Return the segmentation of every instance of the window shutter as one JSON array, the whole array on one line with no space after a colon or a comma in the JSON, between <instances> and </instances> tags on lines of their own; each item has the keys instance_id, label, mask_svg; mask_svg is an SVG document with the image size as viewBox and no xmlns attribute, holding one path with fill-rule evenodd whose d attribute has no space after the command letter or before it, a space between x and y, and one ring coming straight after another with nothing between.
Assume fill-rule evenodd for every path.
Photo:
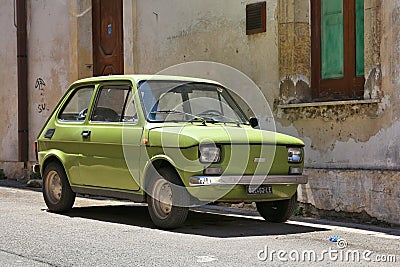
<instances>
[{"instance_id":1,"label":"window shutter","mask_svg":"<svg viewBox=\"0 0 400 267\"><path fill-rule=\"evenodd\" d=\"M246 6L246 34L248 35L266 32L266 2L260 2L258 3L250 4Z\"/></svg>"},{"instance_id":2,"label":"window shutter","mask_svg":"<svg viewBox=\"0 0 400 267\"><path fill-rule=\"evenodd\" d=\"M364 71L365 73L364 66L364 0L356 0L356 5L355 3L356 9L356 62L356 76L364 76Z\"/></svg>"},{"instance_id":3,"label":"window shutter","mask_svg":"<svg viewBox=\"0 0 400 267\"><path fill-rule=\"evenodd\" d=\"M343 0L338 0L334 1L330 0L322 0L321 3L321 65L321 71L322 79L343 78L344 76L344 19Z\"/></svg>"}]
</instances>

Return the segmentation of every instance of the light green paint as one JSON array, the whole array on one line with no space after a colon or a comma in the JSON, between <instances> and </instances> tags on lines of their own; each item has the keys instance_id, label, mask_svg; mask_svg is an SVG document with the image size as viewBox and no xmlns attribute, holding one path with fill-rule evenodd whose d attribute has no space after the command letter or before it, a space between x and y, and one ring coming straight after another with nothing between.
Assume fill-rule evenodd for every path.
<instances>
[{"instance_id":1,"label":"light green paint","mask_svg":"<svg viewBox=\"0 0 400 267\"><path fill-rule=\"evenodd\" d=\"M364 71L365 73L364 66L364 0L356 0L356 76L364 76Z\"/></svg>"},{"instance_id":2,"label":"light green paint","mask_svg":"<svg viewBox=\"0 0 400 267\"><path fill-rule=\"evenodd\" d=\"M150 146L160 146L163 144L167 144L174 147L186 147L197 146L199 143L212 141L216 143L251 144L255 143L258 144L284 144L298 146L302 146L305 144L300 140L293 137L273 132L263 131L254 129L249 126L238 126L219 124L214 124L208 123L206 127L200 124L202 123L178 123L173 127L166 127L150 129L149 138L150 142L149 143Z\"/></svg>"},{"instance_id":3,"label":"light green paint","mask_svg":"<svg viewBox=\"0 0 400 267\"><path fill-rule=\"evenodd\" d=\"M153 160L164 159L174 166L184 184L188 185L190 176L203 174L204 165L198 159L199 144L203 142L214 142L222 147L222 161L213 165L221 166L229 175L255 174L260 175L266 174L287 175L291 165L288 163L286 146L304 146L303 142L296 138L281 134L253 129L249 126L226 123L208 123L204 126L201 122L188 123L151 123L146 121L139 102L136 85L139 81L148 79L171 80L182 80L199 83L203 82L219 84L213 81L182 77L160 76L111 76L81 80L73 84L62 99L38 136L39 162L43 171L46 159L53 156L58 158L63 164L70 182L75 186L87 188L102 188L108 190L127 192L139 195L143 195L142 185L146 176L146 168ZM89 108L88 114L91 113L100 84L111 83L125 85L130 82L135 96L136 107L138 111L138 124L108 123L91 123L87 117L85 121L70 122L59 121L57 117L68 98L75 90L83 85L93 85L95 88ZM227 195L223 186L219 187L189 188L188 190L201 200L213 199L215 195L224 192L218 199L222 201L236 200L249 201L264 201L290 198L296 190L297 185L273 185L274 194L268 195L248 196L244 186L232 186L231 190ZM122 144L124 134L128 133L130 155L127 163ZM266 164L272 164L271 169L267 166L260 166L254 162L254 158L266 157ZM50 139L44 137L48 128L56 128L55 135ZM82 137L82 130L91 130L91 137L86 139ZM144 137L149 141L146 145L141 142Z\"/></svg>"},{"instance_id":4,"label":"light green paint","mask_svg":"<svg viewBox=\"0 0 400 267\"><path fill-rule=\"evenodd\" d=\"M321 0L321 73L322 79L336 79L344 77L344 15L343 0ZM364 76L364 0L355 0L355 28L356 32L355 36L356 60L356 76Z\"/></svg>"},{"instance_id":5,"label":"light green paint","mask_svg":"<svg viewBox=\"0 0 400 267\"><path fill-rule=\"evenodd\" d=\"M322 79L343 78L344 76L344 27L343 4L343 0L321 0L321 73Z\"/></svg>"}]
</instances>

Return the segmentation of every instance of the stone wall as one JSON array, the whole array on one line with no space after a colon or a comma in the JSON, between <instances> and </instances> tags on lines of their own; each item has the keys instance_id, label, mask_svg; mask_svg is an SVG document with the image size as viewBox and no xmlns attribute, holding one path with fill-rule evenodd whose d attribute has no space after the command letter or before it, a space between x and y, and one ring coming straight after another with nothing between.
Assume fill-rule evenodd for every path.
<instances>
[{"instance_id":1,"label":"stone wall","mask_svg":"<svg viewBox=\"0 0 400 267\"><path fill-rule=\"evenodd\" d=\"M308 169L306 173L310 176L309 184L299 186L299 198L301 202L310 204L320 210L362 214L365 213L371 217L376 219L395 224L400 225L400 192L398 189L400 186L400 172L379 170L374 171L368 170L318 169Z\"/></svg>"},{"instance_id":2,"label":"stone wall","mask_svg":"<svg viewBox=\"0 0 400 267\"><path fill-rule=\"evenodd\" d=\"M275 101L277 127L280 131L300 137L306 144L306 165L311 182L300 190L299 201L313 205L318 209L357 213L366 212L369 216L400 225L399 210L399 195L397 191L399 181L400 159L400 125L398 111L400 104L399 70L398 44L400 29L398 25L399 15L399 4L395 1L380 1L370 0L365 2L365 85L364 100L330 102L326 103L310 103L310 75L311 63L309 51L311 39L309 24L309 1L280 1L279 33L280 39L279 57L280 69L280 98Z\"/></svg>"},{"instance_id":3,"label":"stone wall","mask_svg":"<svg viewBox=\"0 0 400 267\"><path fill-rule=\"evenodd\" d=\"M311 91L310 87L311 75L311 45L310 34L311 30L310 21L310 5L308 0L291 1L279 0L278 9L279 48L279 90L280 92L279 103L290 103L307 102L311 101Z\"/></svg>"}]
</instances>

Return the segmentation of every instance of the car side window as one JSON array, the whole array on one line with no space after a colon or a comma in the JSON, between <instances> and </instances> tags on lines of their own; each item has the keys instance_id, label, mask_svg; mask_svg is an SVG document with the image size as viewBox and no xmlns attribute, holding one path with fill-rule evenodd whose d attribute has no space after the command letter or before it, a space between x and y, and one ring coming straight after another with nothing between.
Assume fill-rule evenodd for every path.
<instances>
[{"instance_id":1,"label":"car side window","mask_svg":"<svg viewBox=\"0 0 400 267\"><path fill-rule=\"evenodd\" d=\"M100 89L97 101L92 113L91 117L91 121L96 122L134 122L136 114L136 109L133 103L132 91L130 87L121 87L105 86Z\"/></svg>"},{"instance_id":2,"label":"car side window","mask_svg":"<svg viewBox=\"0 0 400 267\"><path fill-rule=\"evenodd\" d=\"M89 105L93 95L94 87L83 87L85 88L80 88L73 92L69 99L62 109L62 110L59 114L58 119L62 121L84 121L86 117Z\"/></svg>"},{"instance_id":3,"label":"car side window","mask_svg":"<svg viewBox=\"0 0 400 267\"><path fill-rule=\"evenodd\" d=\"M138 120L137 111L134 100L132 90L129 90L127 97L126 95L126 100L125 102L123 116L122 121L128 123L137 123Z\"/></svg>"}]
</instances>

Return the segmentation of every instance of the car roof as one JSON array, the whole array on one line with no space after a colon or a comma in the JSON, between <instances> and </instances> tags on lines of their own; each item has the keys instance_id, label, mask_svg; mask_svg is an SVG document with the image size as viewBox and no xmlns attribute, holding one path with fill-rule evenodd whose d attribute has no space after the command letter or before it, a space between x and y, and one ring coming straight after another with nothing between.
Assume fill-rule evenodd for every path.
<instances>
[{"instance_id":1,"label":"car roof","mask_svg":"<svg viewBox=\"0 0 400 267\"><path fill-rule=\"evenodd\" d=\"M152 80L159 81L177 81L192 82L209 83L223 86L215 81L206 79L190 77L181 76L163 75L111 75L107 76L103 76L87 78L78 80L71 85L77 85L85 83L93 83L107 81L113 81L120 80L129 81L133 81L137 84L140 81Z\"/></svg>"}]
</instances>

